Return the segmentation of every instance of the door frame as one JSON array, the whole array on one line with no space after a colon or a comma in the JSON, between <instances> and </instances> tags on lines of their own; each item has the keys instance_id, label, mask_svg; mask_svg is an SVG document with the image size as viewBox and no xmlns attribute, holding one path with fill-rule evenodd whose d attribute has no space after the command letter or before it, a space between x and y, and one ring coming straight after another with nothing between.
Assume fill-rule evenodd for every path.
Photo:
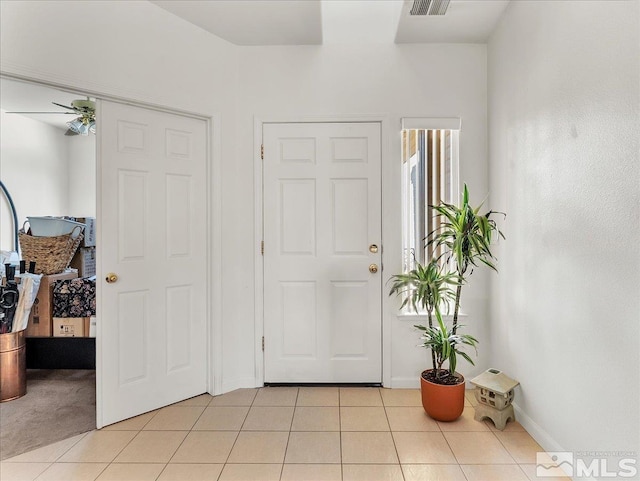
<instances>
[{"instance_id":1,"label":"door frame","mask_svg":"<svg viewBox=\"0 0 640 481\"><path fill-rule=\"evenodd\" d=\"M222 279L221 267L222 261L222 234L221 221L222 215L221 174L221 149L220 114L188 111L167 105L156 104L131 97L131 92L108 93L102 89L114 90L102 84L97 88L84 88L76 84L74 79L63 79L64 83L50 79L46 74L39 78L28 75L16 74L0 70L0 77L56 89L83 96L88 95L92 97L139 107L198 119L206 122L207 142L206 162L207 174L206 184L207 194L206 288L207 293L206 306L207 365L206 369L207 391L213 395L222 393L222 320L221 293ZM96 419L98 428L102 427L100 404L102 387L99 380L102 347L100 333L100 323L98 321L96 339ZM98 214L102 208L100 194L101 182L100 171L99 138L96 138L96 234L100 235L101 228ZM101 290L98 283L96 291L96 303L98 310L101 302ZM98 262L96 275L98 279L103 274ZM96 256L100 258L100 245L96 245Z\"/></svg>"},{"instance_id":2,"label":"door frame","mask_svg":"<svg viewBox=\"0 0 640 481\"><path fill-rule=\"evenodd\" d=\"M362 115L336 115L324 116L320 115L254 116L254 247L255 296L254 319L255 385L259 387L264 385L264 354L262 346L262 339L264 335L264 258L261 251L261 243L264 237L264 223L263 208L264 204L263 165L261 148L262 144L264 124L279 123L379 123L381 136L381 238L382 242L381 259L381 269L385 258L384 251L385 241L389 240L385 231L385 193L389 191L388 187L389 181L392 177L393 168L389 145L390 122L388 116L384 114L364 114ZM382 361L382 385L391 387L391 326L385 314L385 299L381 291ZM383 273L383 292L385 279Z\"/></svg>"}]
</instances>

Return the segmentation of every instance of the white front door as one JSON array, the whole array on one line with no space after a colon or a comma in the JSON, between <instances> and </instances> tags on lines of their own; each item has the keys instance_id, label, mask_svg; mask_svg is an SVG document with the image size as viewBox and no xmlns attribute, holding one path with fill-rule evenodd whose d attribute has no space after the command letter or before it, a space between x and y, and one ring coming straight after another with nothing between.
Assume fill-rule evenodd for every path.
<instances>
[{"instance_id":1,"label":"white front door","mask_svg":"<svg viewBox=\"0 0 640 481\"><path fill-rule=\"evenodd\" d=\"M101 100L98 106L98 227L99 259L98 263L97 400L98 428L205 392L207 369L207 325L206 321L207 271L207 123L202 120ZM111 272L118 278L106 280Z\"/></svg>"},{"instance_id":2,"label":"white front door","mask_svg":"<svg viewBox=\"0 0 640 481\"><path fill-rule=\"evenodd\" d=\"M264 196L264 382L317 383L378 383L382 381L381 310L381 137L379 123L275 123L263 125L264 162L263 166Z\"/></svg>"}]
</instances>

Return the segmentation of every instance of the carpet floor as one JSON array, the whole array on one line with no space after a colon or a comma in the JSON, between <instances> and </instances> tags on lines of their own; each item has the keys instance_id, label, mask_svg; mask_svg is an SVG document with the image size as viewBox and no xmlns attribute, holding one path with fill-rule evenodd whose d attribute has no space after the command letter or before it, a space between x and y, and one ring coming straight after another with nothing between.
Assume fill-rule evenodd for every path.
<instances>
[{"instance_id":1,"label":"carpet floor","mask_svg":"<svg viewBox=\"0 0 640 481\"><path fill-rule=\"evenodd\" d=\"M27 370L27 394L20 398L0 404L0 461L96 428L95 370Z\"/></svg>"}]
</instances>

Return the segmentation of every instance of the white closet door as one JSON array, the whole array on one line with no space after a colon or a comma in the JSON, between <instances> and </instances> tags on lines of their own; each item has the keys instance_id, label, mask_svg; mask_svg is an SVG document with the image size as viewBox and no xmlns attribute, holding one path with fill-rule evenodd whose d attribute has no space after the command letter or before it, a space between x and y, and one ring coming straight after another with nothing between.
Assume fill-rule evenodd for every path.
<instances>
[{"instance_id":1,"label":"white closet door","mask_svg":"<svg viewBox=\"0 0 640 481\"><path fill-rule=\"evenodd\" d=\"M102 100L98 105L99 219L99 276L97 360L97 398L98 426L104 426L205 392L207 369L206 315L207 277L206 273L207 205L207 128L206 121ZM110 272L118 277L107 281Z\"/></svg>"}]
</instances>

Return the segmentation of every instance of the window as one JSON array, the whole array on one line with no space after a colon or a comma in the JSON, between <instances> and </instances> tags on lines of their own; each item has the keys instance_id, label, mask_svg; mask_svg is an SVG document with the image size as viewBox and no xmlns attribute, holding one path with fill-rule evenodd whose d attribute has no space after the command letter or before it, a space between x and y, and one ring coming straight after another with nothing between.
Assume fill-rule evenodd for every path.
<instances>
[{"instance_id":1,"label":"window","mask_svg":"<svg viewBox=\"0 0 640 481\"><path fill-rule=\"evenodd\" d=\"M429 232L439 228L439 219L435 218L431 206L441 202L454 203L458 197L458 148L460 124L460 119L403 119L402 140L402 184L403 206L402 218L403 234L403 272L413 269L416 261L424 264L434 256L438 256L441 252L433 252L432 246L426 246L425 238Z\"/></svg>"}]
</instances>

